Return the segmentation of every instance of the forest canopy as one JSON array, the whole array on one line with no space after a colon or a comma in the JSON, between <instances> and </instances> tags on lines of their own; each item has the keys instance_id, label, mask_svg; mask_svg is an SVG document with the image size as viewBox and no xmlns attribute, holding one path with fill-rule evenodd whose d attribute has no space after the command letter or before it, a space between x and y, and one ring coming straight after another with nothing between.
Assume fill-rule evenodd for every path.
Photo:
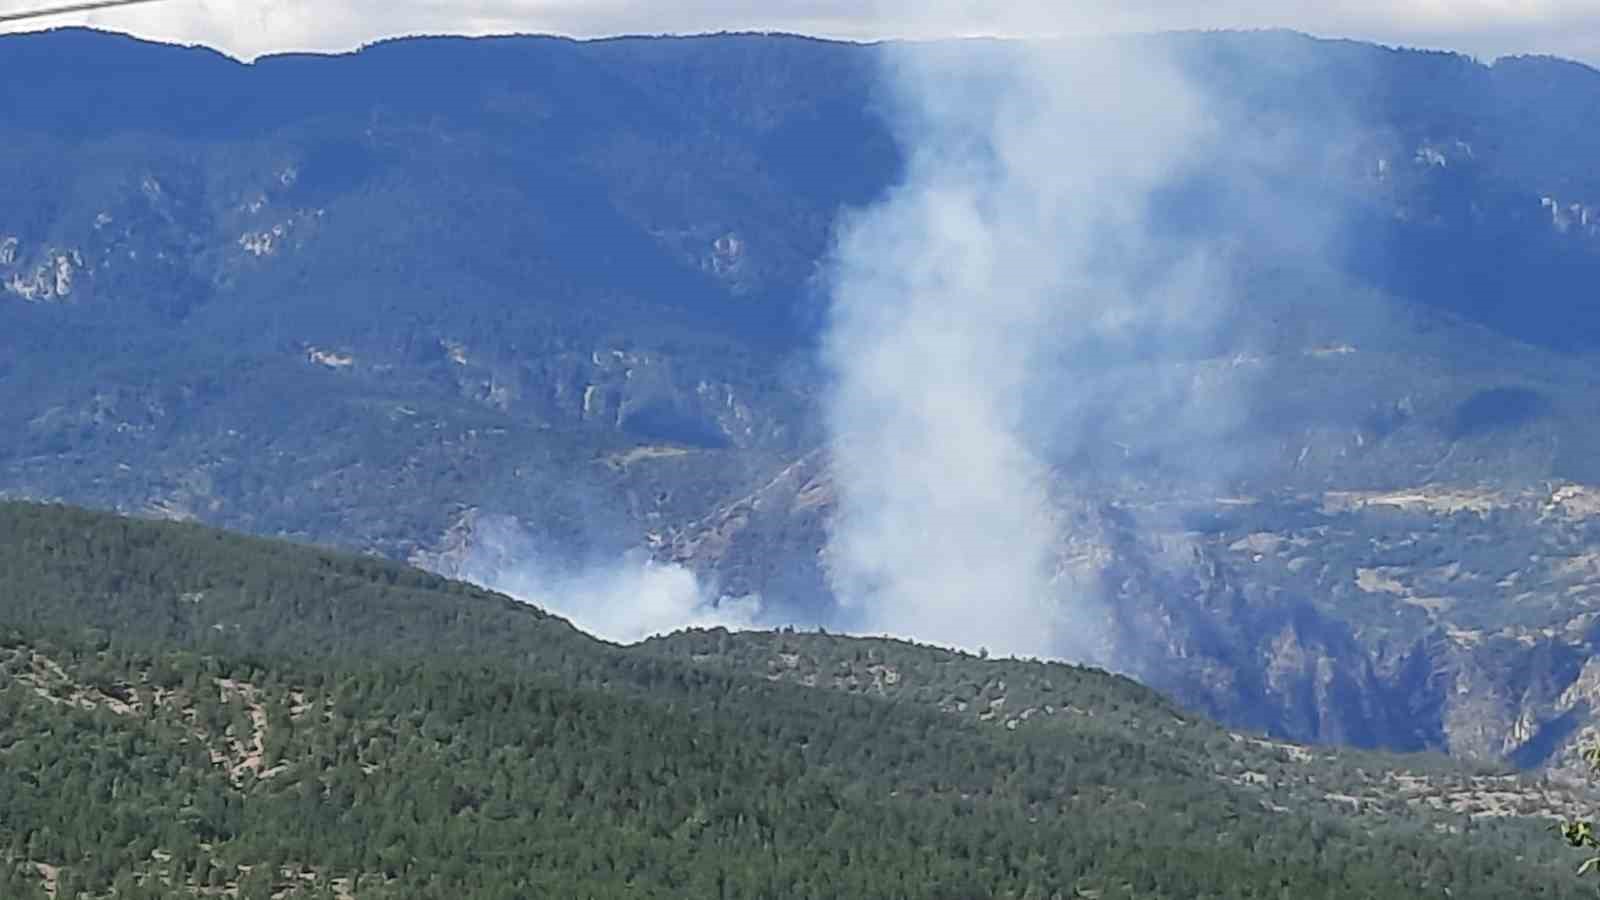
<instances>
[{"instance_id":1,"label":"forest canopy","mask_svg":"<svg viewBox=\"0 0 1600 900\"><path fill-rule=\"evenodd\" d=\"M1072 666L979 658L907 644L816 634L694 632L625 649L600 642L529 606L394 564L170 523L150 523L61 507L0 504L0 897L202 897L234 889L243 897L742 897L1014 898L1176 896L1236 898L1577 896L1581 889L1541 820L1553 800L1513 777L1436 760L1306 751L1219 729L1123 678ZM1381 788L1402 774L1443 791L1524 791L1524 814L1463 812Z\"/></svg>"}]
</instances>

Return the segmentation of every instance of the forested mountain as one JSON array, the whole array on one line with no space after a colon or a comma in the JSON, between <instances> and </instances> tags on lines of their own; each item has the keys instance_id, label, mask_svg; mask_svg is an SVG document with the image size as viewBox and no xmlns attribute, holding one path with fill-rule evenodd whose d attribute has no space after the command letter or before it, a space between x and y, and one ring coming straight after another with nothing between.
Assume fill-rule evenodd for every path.
<instances>
[{"instance_id":1,"label":"forested mountain","mask_svg":"<svg viewBox=\"0 0 1600 900\"><path fill-rule=\"evenodd\" d=\"M0 497L46 499L310 540L470 575L491 522L510 522L548 568L578 567L637 549L693 571L714 598L759 598L766 624L842 625L822 556L839 497L820 423L817 345L827 322L826 258L841 216L880 199L903 174L908 151L892 130L879 65L885 49L763 34L586 42L533 38L395 40L340 56L285 55L244 65L210 52L69 29L0 39ZM1239 456L1201 484L1172 477L1171 459L1108 426L1049 460L1080 525L1063 557L1094 560L1122 669L1225 722L1290 738L1559 765L1584 731L1600 677L1592 666L1600 576L1593 548L1600 452L1593 286L1600 275L1600 175L1594 167L1600 73L1559 59L1494 61L1273 33L1172 35L1127 41L1127 54L1158 45L1222 102L1217 116L1278 136L1259 168L1260 202L1244 204L1204 178L1169 203L1161 232L1217 234L1240 248L1230 336L1176 367L1181 377L1235 379L1241 391ZM1292 240L1322 234L1316 267L1290 265ZM1071 373L1080 381L1115 399L1115 373Z\"/></svg>"},{"instance_id":2,"label":"forested mountain","mask_svg":"<svg viewBox=\"0 0 1600 900\"><path fill-rule=\"evenodd\" d=\"M144 522L59 507L0 505L0 883L9 897L513 897L539 896L894 897L1429 897L1579 896L1582 890L1546 821L1584 802L1581 792L1546 781L1465 768L1446 759L1310 750L1229 731L1186 713L1130 680L1068 665L985 660L926 647L817 634L698 632L627 649L600 642L525 604L390 563L182 525Z\"/></svg>"}]
</instances>

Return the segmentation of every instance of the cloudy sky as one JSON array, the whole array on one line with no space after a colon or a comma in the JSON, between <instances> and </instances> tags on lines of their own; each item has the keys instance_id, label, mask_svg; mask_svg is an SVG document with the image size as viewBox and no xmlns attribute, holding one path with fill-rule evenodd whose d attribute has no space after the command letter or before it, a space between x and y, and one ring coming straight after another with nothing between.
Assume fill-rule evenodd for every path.
<instances>
[{"instance_id":1,"label":"cloudy sky","mask_svg":"<svg viewBox=\"0 0 1600 900\"><path fill-rule=\"evenodd\" d=\"M381 37L422 32L468 34L538 32L586 36L633 33L777 30L856 39L991 34L1069 34L1197 28L1288 27L1317 34L1459 50L1487 59L1515 53L1552 53L1600 65L1600 0L1053 0L650 0L166 0L148 5L38 20L29 27L87 24L163 40L210 45L244 58L285 50L346 50ZM0 0L0 12L56 4L63 0Z\"/></svg>"}]
</instances>

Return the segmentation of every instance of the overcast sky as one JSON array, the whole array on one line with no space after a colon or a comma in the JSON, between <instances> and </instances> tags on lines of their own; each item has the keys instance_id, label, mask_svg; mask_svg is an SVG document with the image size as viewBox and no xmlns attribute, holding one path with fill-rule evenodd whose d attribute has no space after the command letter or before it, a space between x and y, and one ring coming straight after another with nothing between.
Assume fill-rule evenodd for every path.
<instances>
[{"instance_id":1,"label":"overcast sky","mask_svg":"<svg viewBox=\"0 0 1600 900\"><path fill-rule=\"evenodd\" d=\"M590 36L624 33L687 33L726 30L778 30L847 38L922 37L986 34L1070 34L1198 28L1288 27L1317 34L1464 51L1485 59L1507 54L1544 53L1565 56L1600 66L1600 0L1053 0L1013 0L1006 2L967 0L166 0L151 5L38 20L29 27L87 24L169 41L206 44L243 58L285 50L346 50L382 37L423 32L466 34L535 32ZM56 4L62 0L0 0L0 12Z\"/></svg>"}]
</instances>

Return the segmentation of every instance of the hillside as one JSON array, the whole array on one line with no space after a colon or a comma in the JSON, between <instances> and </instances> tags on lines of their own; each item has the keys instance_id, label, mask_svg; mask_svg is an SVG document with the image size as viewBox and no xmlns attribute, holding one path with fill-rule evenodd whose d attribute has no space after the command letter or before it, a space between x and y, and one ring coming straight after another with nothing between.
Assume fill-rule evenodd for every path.
<instances>
[{"instance_id":1,"label":"hillside","mask_svg":"<svg viewBox=\"0 0 1600 900\"><path fill-rule=\"evenodd\" d=\"M597 642L534 608L394 564L179 525L136 521L60 507L0 505L0 790L6 897L199 896L511 897L547 893L594 896L905 897L1192 896L1249 897L1578 896L1580 885L1544 822L1584 802L1583 795L1543 780L1465 769L1447 760L1308 750L1222 730L1125 679L1067 665L990 661L914 645L817 635L700 632L630 649Z\"/></svg>"},{"instance_id":2,"label":"hillside","mask_svg":"<svg viewBox=\"0 0 1600 900\"><path fill-rule=\"evenodd\" d=\"M693 572L711 599L759 599L762 624L852 629L821 554L838 510L838 485L820 425L818 344L828 320L826 258L841 215L878 200L902 178L907 152L885 109L878 48L764 34L581 42L544 38L398 40L339 56L288 55L242 65L213 53L66 29L0 39L0 418L0 498L55 500L323 543L509 586L526 565L565 575L642 551ZM1235 203L1226 179L1200 177L1153 218L1157 236L1215 235L1230 242L1237 297L1211 343L1179 358L1099 370L1065 361L1026 408L1074 531L1057 556L1110 611L1107 659L1193 710L1279 737L1560 767L1587 726L1596 682L1592 490L1600 483L1595 311L1584 299L1600 279L1600 178L1593 167L1600 72L1561 60L1468 58L1275 33L1167 35L1116 45L1120 53L1164 49L1221 101L1218 118L1276 134L1275 152L1244 162L1261 196ZM1199 448L1139 429L1123 386L1167 379L1211 382L1235 398L1215 445ZM1073 385L1094 401L1088 429L1060 412L1054 386ZM523 535L521 559L486 560L491 521ZM1315 232L1323 245L1308 263L1295 244Z\"/></svg>"}]
</instances>

